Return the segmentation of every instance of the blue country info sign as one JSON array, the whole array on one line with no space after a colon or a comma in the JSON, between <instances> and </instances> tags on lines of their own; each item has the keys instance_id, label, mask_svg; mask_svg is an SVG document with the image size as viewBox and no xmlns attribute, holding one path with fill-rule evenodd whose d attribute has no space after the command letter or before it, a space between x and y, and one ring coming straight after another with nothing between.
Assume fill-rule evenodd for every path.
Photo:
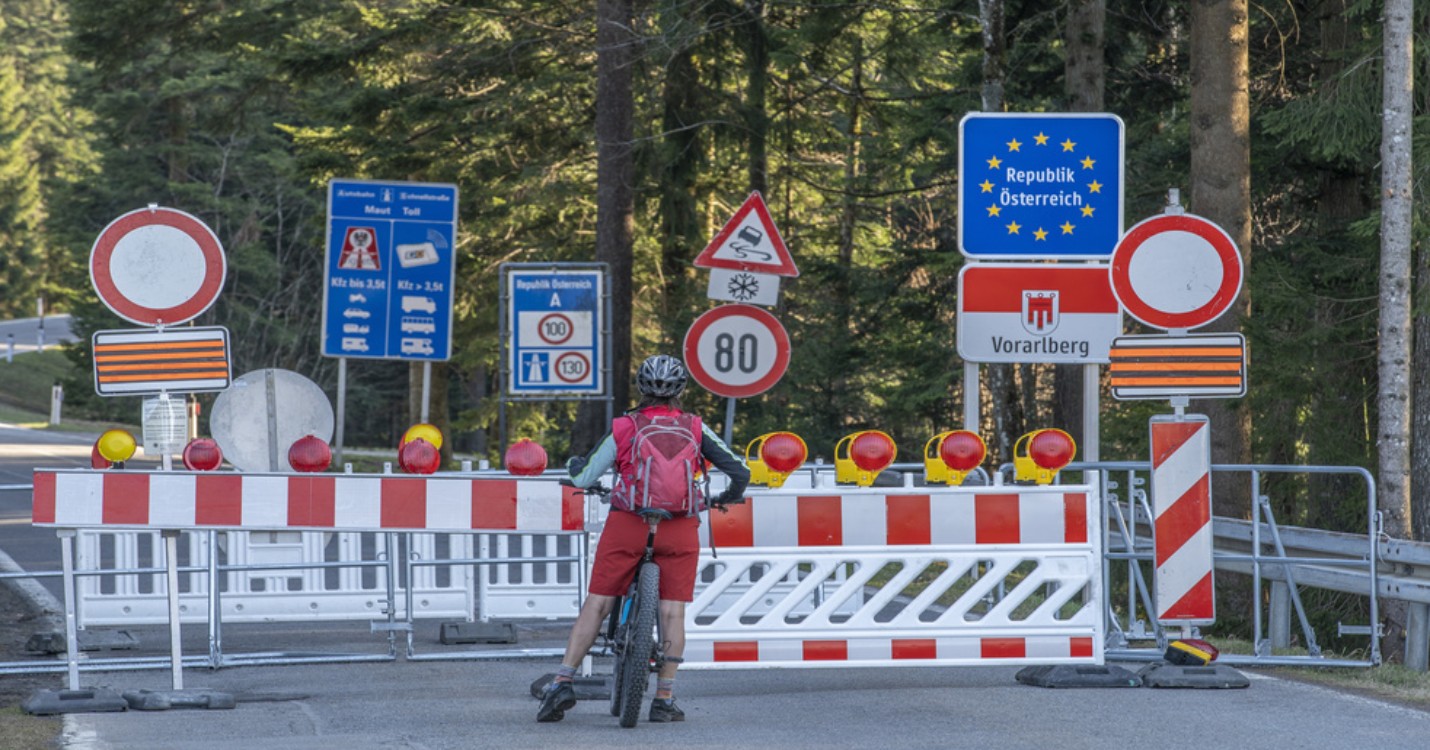
<instances>
[{"instance_id":1,"label":"blue country info sign","mask_svg":"<svg viewBox=\"0 0 1430 750\"><path fill-rule=\"evenodd\" d=\"M1124 124L1113 114L1030 114L972 113L960 122L958 248L967 257L998 260L1105 259L1111 256L1122 233L1124 184Z\"/></svg>"},{"instance_id":2,"label":"blue country info sign","mask_svg":"<svg viewBox=\"0 0 1430 750\"><path fill-rule=\"evenodd\" d=\"M515 396L603 394L606 387L602 377L601 314L603 301L602 274L599 270L542 269L544 270L509 270L509 357L507 379L509 393Z\"/></svg>"},{"instance_id":3,"label":"blue country info sign","mask_svg":"<svg viewBox=\"0 0 1430 750\"><path fill-rule=\"evenodd\" d=\"M322 354L331 357L445 361L451 357L453 295L458 187L447 184L336 179L329 183Z\"/></svg>"}]
</instances>

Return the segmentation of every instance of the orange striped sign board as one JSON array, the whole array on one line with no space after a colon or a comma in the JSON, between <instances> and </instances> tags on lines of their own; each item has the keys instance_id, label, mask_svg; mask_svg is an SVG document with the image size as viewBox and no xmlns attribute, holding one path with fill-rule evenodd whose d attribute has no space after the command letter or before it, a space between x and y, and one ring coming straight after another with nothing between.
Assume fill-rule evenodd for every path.
<instances>
[{"instance_id":1,"label":"orange striped sign board","mask_svg":"<svg viewBox=\"0 0 1430 750\"><path fill-rule=\"evenodd\" d=\"M227 329L222 327L96 331L92 337L96 392L102 396L219 391L227 389L232 379Z\"/></svg>"},{"instance_id":2,"label":"orange striped sign board","mask_svg":"<svg viewBox=\"0 0 1430 750\"><path fill-rule=\"evenodd\" d=\"M1201 334L1197 335L1158 335L1117 337L1110 350L1110 377L1113 396L1120 400L1163 399L1181 396L1196 397L1242 397L1247 392L1245 338L1239 334Z\"/></svg>"}]
</instances>

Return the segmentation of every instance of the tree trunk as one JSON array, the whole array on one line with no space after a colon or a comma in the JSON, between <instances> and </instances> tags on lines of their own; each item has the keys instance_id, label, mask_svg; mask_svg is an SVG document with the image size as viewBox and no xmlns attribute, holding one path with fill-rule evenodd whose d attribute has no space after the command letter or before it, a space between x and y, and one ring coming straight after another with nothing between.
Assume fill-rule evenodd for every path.
<instances>
[{"instance_id":1,"label":"tree trunk","mask_svg":"<svg viewBox=\"0 0 1430 750\"><path fill-rule=\"evenodd\" d=\"M1105 81L1104 46L1106 9L1104 0L1070 0L1065 32L1066 53L1065 66L1065 88L1069 112L1100 112L1104 111ZM1054 365L1053 384L1052 425L1068 432L1079 446L1086 445L1083 427L1085 403L1083 399L1084 365L1078 364Z\"/></svg>"},{"instance_id":2,"label":"tree trunk","mask_svg":"<svg viewBox=\"0 0 1430 750\"><path fill-rule=\"evenodd\" d=\"M617 409L624 409L629 399L631 347L633 214L634 210L633 115L634 103L631 85L631 68L639 38L633 31L632 0L597 0L597 80L595 110L595 132L597 145L596 230L596 260L609 264L612 311L610 348L612 373L609 386ZM572 436L572 452L585 453L605 434L604 405L598 401L583 401Z\"/></svg>"},{"instance_id":3,"label":"tree trunk","mask_svg":"<svg viewBox=\"0 0 1430 750\"><path fill-rule=\"evenodd\" d=\"M990 364L983 367L991 400L990 417L980 421L991 428L990 458L995 464L1012 459L1012 448L1024 425L1021 393L1013 364ZM1004 29L1004 0L979 0L980 19L982 24L983 57L981 94L983 112L1001 112L1004 108L1004 82L1006 75L1006 43ZM980 430L985 434L990 434L988 430ZM969 393L965 398L975 397Z\"/></svg>"},{"instance_id":4,"label":"tree trunk","mask_svg":"<svg viewBox=\"0 0 1430 750\"><path fill-rule=\"evenodd\" d=\"M1250 277L1251 247L1248 40L1248 5L1246 0L1198 0L1192 3L1190 18L1191 125L1191 173L1190 210L1222 227L1237 245L1243 260L1243 279ZM1194 402L1194 409L1204 412L1210 419L1212 462L1224 464L1250 463L1251 413L1244 399L1208 399ZM1221 481L1214 485L1214 513L1248 519L1251 504L1249 481L1237 476L1235 481ZM1238 298L1227 313L1205 328L1209 331L1235 332L1250 313L1250 295L1245 283Z\"/></svg>"},{"instance_id":5,"label":"tree trunk","mask_svg":"<svg viewBox=\"0 0 1430 750\"><path fill-rule=\"evenodd\" d=\"M1387 0L1384 11L1384 52L1381 161L1382 183L1379 344L1379 401L1377 497L1386 535L1404 539L1410 526L1410 478L1409 474L1410 420L1409 380L1411 216L1413 212L1411 130L1413 85L1411 32L1412 0ZM1388 653L1400 652L1403 641L1406 611L1404 602L1388 601L1384 610L1387 637L1384 646Z\"/></svg>"},{"instance_id":6,"label":"tree trunk","mask_svg":"<svg viewBox=\"0 0 1430 750\"><path fill-rule=\"evenodd\" d=\"M768 186L767 155L768 115L766 109L766 93L768 73L768 43L764 27L765 7L764 0L747 0L748 27L746 33L748 44L748 58L747 96L745 116L749 140L748 165L751 190L765 192Z\"/></svg>"},{"instance_id":7,"label":"tree trunk","mask_svg":"<svg viewBox=\"0 0 1430 750\"><path fill-rule=\"evenodd\" d=\"M692 46L698 17L689 4L676 0L667 0L663 13L662 31L673 49L662 89L663 131L659 167L659 210L663 301L661 323L665 326L663 342L668 347L678 347L693 317L690 301L696 299L695 278L690 272L692 260L703 246L702 227L695 200L695 184L699 174L702 149L697 123L701 118L699 94L701 87Z\"/></svg>"}]
</instances>

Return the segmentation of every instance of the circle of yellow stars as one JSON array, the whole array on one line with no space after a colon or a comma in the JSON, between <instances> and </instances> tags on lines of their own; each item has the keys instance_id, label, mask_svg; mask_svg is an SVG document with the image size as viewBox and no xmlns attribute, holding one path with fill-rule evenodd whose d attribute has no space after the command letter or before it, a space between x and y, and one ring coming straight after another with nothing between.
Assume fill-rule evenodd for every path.
<instances>
[{"instance_id":1,"label":"circle of yellow stars","mask_svg":"<svg viewBox=\"0 0 1430 750\"><path fill-rule=\"evenodd\" d=\"M1014 221L1004 225L1009 235L1020 235L1024 226ZM1049 136L1041 132L1033 138L1035 146L1046 148L1049 144ZM1020 152L1025 144L1014 138L1006 143L1009 152ZM1049 233L1045 228L1039 227L1031 232L1037 242L1045 240ZM1064 235L1072 235L1076 227L1070 222L1066 222L1056 227ZM1089 193L1100 194L1103 185L1095 179L1086 185ZM1075 152L1076 143L1069 138L1059 144L1064 152ZM989 218L998 218L1002 209L997 204L990 204L987 208ZM1084 170L1090 170L1094 168L1096 161L1090 157L1085 157L1079 162ZM998 169L1003 161L996 155L986 160L989 169ZM986 178L979 186L982 193L993 193L994 184ZM1095 209L1092 205L1086 205L1080 209L1082 216L1089 218L1093 217Z\"/></svg>"}]
</instances>

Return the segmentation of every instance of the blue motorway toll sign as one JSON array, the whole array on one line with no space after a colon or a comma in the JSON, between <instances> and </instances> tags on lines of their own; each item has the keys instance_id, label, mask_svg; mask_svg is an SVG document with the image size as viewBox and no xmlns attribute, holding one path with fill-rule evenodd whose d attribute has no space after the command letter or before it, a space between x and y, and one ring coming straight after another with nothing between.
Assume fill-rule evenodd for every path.
<instances>
[{"instance_id":1,"label":"blue motorway toll sign","mask_svg":"<svg viewBox=\"0 0 1430 750\"><path fill-rule=\"evenodd\" d=\"M329 182L322 352L323 356L444 361L451 357L454 259L458 192L456 185L340 179Z\"/></svg>"},{"instance_id":2,"label":"blue motorway toll sign","mask_svg":"<svg viewBox=\"0 0 1430 750\"><path fill-rule=\"evenodd\" d=\"M1124 184L1124 124L1113 114L1047 114L971 113L960 122L958 235L960 251L969 258L995 260L1032 259L1109 259L1122 233Z\"/></svg>"},{"instance_id":3,"label":"blue motorway toll sign","mask_svg":"<svg viewBox=\"0 0 1430 750\"><path fill-rule=\"evenodd\" d=\"M508 308L506 319L508 344L506 383L510 396L605 394L603 332L603 271L587 267L583 269L542 268L533 270L515 269L508 270L507 286Z\"/></svg>"}]
</instances>

